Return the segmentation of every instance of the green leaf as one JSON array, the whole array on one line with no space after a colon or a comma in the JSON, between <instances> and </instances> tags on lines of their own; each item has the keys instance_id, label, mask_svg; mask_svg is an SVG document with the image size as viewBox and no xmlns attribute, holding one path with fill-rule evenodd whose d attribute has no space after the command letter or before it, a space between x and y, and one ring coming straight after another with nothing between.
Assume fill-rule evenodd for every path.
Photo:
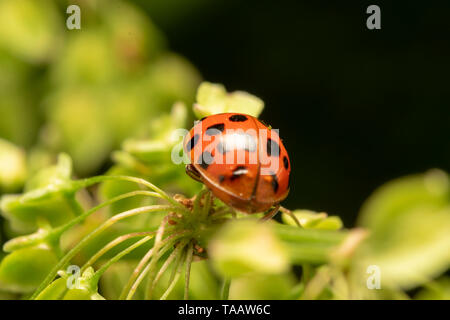
<instances>
[{"instance_id":1,"label":"green leaf","mask_svg":"<svg viewBox=\"0 0 450 320\"><path fill-rule=\"evenodd\" d=\"M25 184L25 193L21 195L5 195L0 199L1 214L8 220L13 231L23 233L36 231L40 222L44 221L54 227L62 224L68 221L77 214L76 201L71 178L71 160L67 155L61 154L58 159L58 164L41 170Z\"/></svg>"},{"instance_id":2,"label":"green leaf","mask_svg":"<svg viewBox=\"0 0 450 320\"><path fill-rule=\"evenodd\" d=\"M12 239L7 242L3 245L3 250L6 252L12 252L20 249L39 244L45 243L48 238L49 234L49 230L41 228L34 233L29 235L21 236Z\"/></svg>"},{"instance_id":3,"label":"green leaf","mask_svg":"<svg viewBox=\"0 0 450 320\"><path fill-rule=\"evenodd\" d=\"M281 273L287 270L289 265L286 251L273 232L270 225L259 223L253 220L241 220L229 222L221 229L211 241L209 247L208 251L215 269L225 278L235 277L252 272L271 274Z\"/></svg>"},{"instance_id":4,"label":"green leaf","mask_svg":"<svg viewBox=\"0 0 450 320\"><path fill-rule=\"evenodd\" d=\"M72 171L72 162L70 158L67 154L63 153L59 155L57 164L48 168L44 168L39 171L26 183L25 188L26 192L32 191L38 189L50 189L54 190L66 185L69 180L70 182Z\"/></svg>"},{"instance_id":5,"label":"green leaf","mask_svg":"<svg viewBox=\"0 0 450 320\"><path fill-rule=\"evenodd\" d=\"M381 274L381 288L394 288L410 289L428 281L446 271L450 266L450 218L449 185L448 176L442 171L434 170L422 175L410 176L395 180L381 187L367 200L361 211L360 224L370 230L370 236L357 251L353 261L353 269L358 283L364 283L363 278L368 277L366 270L370 264L378 266Z\"/></svg>"},{"instance_id":6,"label":"green leaf","mask_svg":"<svg viewBox=\"0 0 450 320\"><path fill-rule=\"evenodd\" d=\"M171 152L174 146L182 141L182 135L178 136L174 135L175 130L183 128L187 121L187 107L182 103L177 103L173 106L171 114L164 114L152 120L149 126L149 131L146 138L138 139L128 139L123 144L123 150L135 156L140 160L148 164L157 164L164 165L169 164L173 166L171 159ZM157 170L159 168L156 168L151 171Z\"/></svg>"},{"instance_id":7,"label":"green leaf","mask_svg":"<svg viewBox=\"0 0 450 320\"><path fill-rule=\"evenodd\" d=\"M387 183L379 188L366 200L361 209L358 222L360 226L366 227L374 231L381 232L389 227L393 219L399 216L403 216L407 211L421 207L428 208L442 208L450 203L450 184L448 174L442 171L436 169L430 171L425 174L420 174L403 177Z\"/></svg>"},{"instance_id":8,"label":"green leaf","mask_svg":"<svg viewBox=\"0 0 450 320\"><path fill-rule=\"evenodd\" d=\"M258 117L264 108L264 102L257 97L246 92L240 91L236 91L231 93L227 93L225 87L219 84L214 84L207 82L203 82L199 87L197 93L197 102L194 106L194 112L198 119L200 118L214 114L232 112L243 113Z\"/></svg>"},{"instance_id":9,"label":"green leaf","mask_svg":"<svg viewBox=\"0 0 450 320\"><path fill-rule=\"evenodd\" d=\"M38 245L40 246L29 247L17 250L6 256L0 263L0 288L11 291L24 293L33 291L44 279L58 261L57 255L55 253L51 248L45 245Z\"/></svg>"}]
</instances>

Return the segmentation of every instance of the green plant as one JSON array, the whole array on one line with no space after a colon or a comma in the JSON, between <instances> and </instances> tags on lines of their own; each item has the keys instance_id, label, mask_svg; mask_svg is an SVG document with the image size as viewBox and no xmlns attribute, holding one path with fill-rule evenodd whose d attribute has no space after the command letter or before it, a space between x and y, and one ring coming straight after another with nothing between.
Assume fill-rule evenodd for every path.
<instances>
[{"instance_id":1,"label":"green plant","mask_svg":"<svg viewBox=\"0 0 450 320\"><path fill-rule=\"evenodd\" d=\"M72 179L72 162L68 155L60 154L57 164L40 169L26 180L24 193L17 195L3 195L0 204L10 240L3 245L4 256L0 264L0 289L4 298L27 297L34 299L333 299L367 299L448 298L448 280L441 277L450 267L450 186L448 174L438 170L402 178L384 185L370 197L362 208L357 229L344 229L339 217L307 210L281 209L281 221L260 222L261 214L245 215L235 211L214 197L209 190L186 178L183 166L170 162L170 152L179 142L171 138L171 130L187 125L187 111L183 104L176 104L171 113L154 119L146 137L125 140L122 150L114 153L115 164L108 174L82 179ZM229 109L259 116L263 106L262 100L246 93L226 93L222 86L205 83L200 86L194 108L198 117ZM381 271L380 290L371 290L368 284L368 267L376 265ZM407 291L414 288L423 288L413 298ZM170 193L148 181L155 181Z\"/></svg>"}]
</instances>

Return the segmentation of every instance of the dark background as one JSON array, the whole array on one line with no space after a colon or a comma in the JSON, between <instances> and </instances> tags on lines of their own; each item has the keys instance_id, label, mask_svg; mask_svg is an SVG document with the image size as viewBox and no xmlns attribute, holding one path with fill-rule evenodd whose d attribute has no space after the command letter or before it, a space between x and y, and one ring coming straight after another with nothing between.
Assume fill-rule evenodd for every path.
<instances>
[{"instance_id":1,"label":"dark background","mask_svg":"<svg viewBox=\"0 0 450 320\"><path fill-rule=\"evenodd\" d=\"M167 0L164 5L140 0L139 4L143 7L167 36L171 49L185 56L198 68L207 81L223 83L230 90L246 90L262 98L267 105L261 118L280 130L292 162L291 193L285 203L286 207L322 210L342 216L347 227L353 224L362 203L376 187L393 178L437 167L450 171L450 104L450 1L280 1L195 0L185 1ZM381 6L382 30L367 30L366 25L366 9L371 3Z\"/></svg>"}]
</instances>

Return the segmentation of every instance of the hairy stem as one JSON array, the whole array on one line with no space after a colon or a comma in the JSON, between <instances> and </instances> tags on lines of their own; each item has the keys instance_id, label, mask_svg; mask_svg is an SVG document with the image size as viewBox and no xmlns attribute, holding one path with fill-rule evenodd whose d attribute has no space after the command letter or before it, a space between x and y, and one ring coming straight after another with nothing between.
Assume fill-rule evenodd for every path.
<instances>
[{"instance_id":1,"label":"hairy stem","mask_svg":"<svg viewBox=\"0 0 450 320\"><path fill-rule=\"evenodd\" d=\"M191 241L187 250L186 268L185 275L185 281L184 296L184 300L188 300L189 298L189 288L190 280L191 266L193 259L193 255L194 249L193 242Z\"/></svg>"},{"instance_id":2,"label":"hairy stem","mask_svg":"<svg viewBox=\"0 0 450 320\"><path fill-rule=\"evenodd\" d=\"M155 286L172 262L178 255L182 250L184 248L188 241L186 240L181 242L177 245L177 246L172 252L166 260L163 265L158 272L152 284L152 290L154 290Z\"/></svg>"},{"instance_id":3,"label":"hairy stem","mask_svg":"<svg viewBox=\"0 0 450 320\"><path fill-rule=\"evenodd\" d=\"M153 289L152 284L155 276L156 268L156 264L162 254L158 254L161 247L161 240L164 235L165 230L166 226L168 223L168 216L166 216L162 221L159 228L158 229L156 236L154 247L154 254L151 259L149 265L149 271L150 269L147 285L146 294L146 298L148 301L151 297L151 296Z\"/></svg>"},{"instance_id":4,"label":"hairy stem","mask_svg":"<svg viewBox=\"0 0 450 320\"><path fill-rule=\"evenodd\" d=\"M89 243L89 241L95 237L103 231L117 222L125 218L145 213L154 212L169 211L173 210L173 207L168 205L154 205L152 206L147 206L129 210L121 213L112 217L106 221L86 236L74 247L58 262L41 284L36 290L31 297L31 299L35 299L38 294L49 285L56 275L58 270L64 268L67 263L84 247Z\"/></svg>"},{"instance_id":5,"label":"hairy stem","mask_svg":"<svg viewBox=\"0 0 450 320\"><path fill-rule=\"evenodd\" d=\"M122 176L120 175L116 176L110 175L112 176L97 176L81 180L74 181L72 186L76 189L79 189L87 187L97 183L106 181L115 180L119 180L133 182L145 186L159 194L161 197L169 202L173 205L180 208L185 209L183 206L168 195L161 189L157 187L153 184L144 179L130 176Z\"/></svg>"},{"instance_id":6,"label":"hairy stem","mask_svg":"<svg viewBox=\"0 0 450 320\"><path fill-rule=\"evenodd\" d=\"M127 240L136 237L146 236L153 235L156 233L154 232L135 232L137 233L132 233L120 236L111 241L107 244L88 260L81 269L81 273L96 262L103 255L114 247Z\"/></svg>"},{"instance_id":7,"label":"hairy stem","mask_svg":"<svg viewBox=\"0 0 450 320\"><path fill-rule=\"evenodd\" d=\"M206 192L204 203L201 214L202 219L206 219L208 217L211 205L211 192L208 190L207 194Z\"/></svg>"},{"instance_id":8,"label":"hairy stem","mask_svg":"<svg viewBox=\"0 0 450 320\"><path fill-rule=\"evenodd\" d=\"M126 285L122 291L119 299L123 300L124 299L130 300L134 295L139 285L150 269L150 264L146 264L154 254L154 248L153 248L147 252L147 253L141 260L136 268L135 268ZM178 239L186 234L188 232L181 232L172 235L161 241L161 243L163 246L160 252L161 255L168 251Z\"/></svg>"},{"instance_id":9,"label":"hairy stem","mask_svg":"<svg viewBox=\"0 0 450 320\"><path fill-rule=\"evenodd\" d=\"M183 251L181 255L181 259L179 259L178 263L175 267L176 271L176 273L174 277L170 283L168 287L164 293L161 297L160 300L166 300L168 296L172 291L179 279L181 274L182 268L184 264L185 260L186 252Z\"/></svg>"},{"instance_id":10,"label":"hairy stem","mask_svg":"<svg viewBox=\"0 0 450 320\"><path fill-rule=\"evenodd\" d=\"M117 254L111 259L104 264L100 269L95 272L94 278L98 281L98 280L109 267L114 263L118 261L124 256L131 252L133 250L140 246L148 241L153 238L153 235L149 236L147 236L140 240L135 243Z\"/></svg>"},{"instance_id":11,"label":"hairy stem","mask_svg":"<svg viewBox=\"0 0 450 320\"><path fill-rule=\"evenodd\" d=\"M129 192L112 198L92 208L76 217L64 225L56 228L51 231L51 237L57 238L63 233L72 227L80 223L84 220L89 216L102 208L112 204L123 199L135 196L142 195L156 197L161 197L157 193L148 191L140 190L136 190L138 191Z\"/></svg>"}]
</instances>

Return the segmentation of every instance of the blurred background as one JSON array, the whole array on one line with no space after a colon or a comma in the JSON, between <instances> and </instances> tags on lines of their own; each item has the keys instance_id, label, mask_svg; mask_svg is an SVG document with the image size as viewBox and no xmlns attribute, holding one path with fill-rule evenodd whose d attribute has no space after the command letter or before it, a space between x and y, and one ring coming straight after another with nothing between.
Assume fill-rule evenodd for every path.
<instances>
[{"instance_id":1,"label":"blurred background","mask_svg":"<svg viewBox=\"0 0 450 320\"><path fill-rule=\"evenodd\" d=\"M288 207L325 211L342 217L346 226L353 226L361 204L376 187L393 178L434 168L450 171L450 121L448 76L450 72L450 19L450 3L446 1L364 1L345 3L333 1L308 1L167 0L99 1L1 0L0 7L0 136L9 154L26 163L27 175L49 163L57 152L66 150L73 158L76 176L80 177L103 173L122 157L111 158L111 152L120 149L125 138L149 135L148 122L169 112L174 102L182 100L190 111L198 84L203 80L224 84L229 91L245 90L263 99L266 106L260 118L279 130L292 160L291 194L284 204ZM67 30L65 24L67 4L78 4L81 8L81 30ZM381 7L382 30L366 29L366 7L374 3ZM15 192L21 189L25 175L11 177L11 170L3 174L3 192ZM189 113L183 126L189 127L194 117Z\"/></svg>"},{"instance_id":2,"label":"blurred background","mask_svg":"<svg viewBox=\"0 0 450 320\"><path fill-rule=\"evenodd\" d=\"M244 89L260 97L267 103L261 118L280 130L293 164L291 183L291 195L286 202L288 207L303 207L326 211L343 217L347 225L352 224L362 202L377 186L396 177L437 167L449 171L450 165L450 90L448 82L450 71L450 19L450 3L446 1L359 1L355 2L317 1L206 1L196 0L196 7L170 17L154 13L154 21L163 29L169 40L171 48L187 57L201 72L208 81L224 83L230 90ZM381 7L382 29L373 31L366 29L366 7L375 3ZM151 15L155 8L148 4L146 11Z\"/></svg>"}]
</instances>

